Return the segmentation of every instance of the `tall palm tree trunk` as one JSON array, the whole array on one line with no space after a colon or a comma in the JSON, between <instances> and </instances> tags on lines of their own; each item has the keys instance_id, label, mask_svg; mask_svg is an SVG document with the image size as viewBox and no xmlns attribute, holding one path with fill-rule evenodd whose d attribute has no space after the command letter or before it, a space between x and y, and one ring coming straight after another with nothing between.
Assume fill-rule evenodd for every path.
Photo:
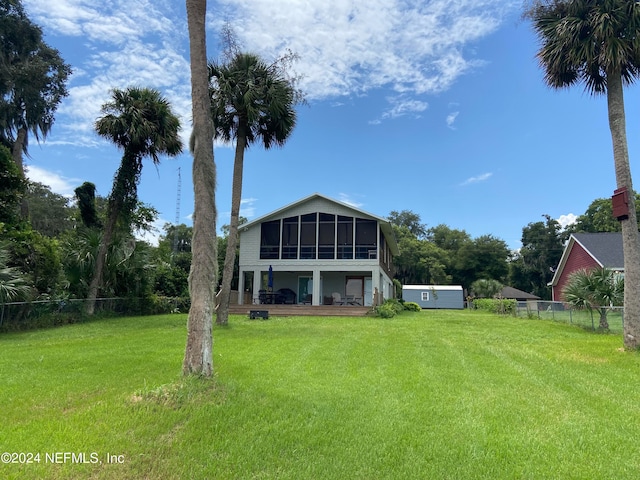
<instances>
[{"instance_id":1,"label":"tall palm tree trunk","mask_svg":"<svg viewBox=\"0 0 640 480\"><path fill-rule=\"evenodd\" d=\"M628 218L621 221L622 232L625 276L624 283L624 346L629 349L636 349L640 347L640 296L638 292L640 285L640 243L637 223L635 201L630 168L626 134L626 125L622 79L620 70L607 71L607 95L609 123L613 145L616 182L618 188L626 187L628 192L629 206L629 213Z\"/></svg>"},{"instance_id":2,"label":"tall palm tree trunk","mask_svg":"<svg viewBox=\"0 0 640 480\"><path fill-rule=\"evenodd\" d=\"M186 0L186 5L190 45L190 57L192 100L192 112L195 143L193 151L194 214L192 244L192 260L189 278L189 287L191 302L188 319L188 329L187 340L182 368L183 375L197 374L209 377L213 375L213 348L212 319L214 307L214 287L217 274L215 184L215 167L213 149L213 126L211 120L208 70L207 66L205 21L206 17L206 0Z\"/></svg>"},{"instance_id":3,"label":"tall palm tree trunk","mask_svg":"<svg viewBox=\"0 0 640 480\"><path fill-rule=\"evenodd\" d=\"M246 126L241 123L238 128L234 163L230 225L227 244L220 297L220 304L217 310L216 323L222 325L228 325L228 315L230 300L230 292L234 269L238 239L239 214L241 203L243 175L243 166L244 152L246 148Z\"/></svg>"},{"instance_id":4,"label":"tall palm tree trunk","mask_svg":"<svg viewBox=\"0 0 640 480\"><path fill-rule=\"evenodd\" d=\"M96 258L93 276L88 288L87 298L85 305L85 313L90 316L94 314L98 294L101 284L109 246L111 243L115 231L120 209L118 201L114 201L114 203L108 210L109 214L101 240Z\"/></svg>"}]
</instances>

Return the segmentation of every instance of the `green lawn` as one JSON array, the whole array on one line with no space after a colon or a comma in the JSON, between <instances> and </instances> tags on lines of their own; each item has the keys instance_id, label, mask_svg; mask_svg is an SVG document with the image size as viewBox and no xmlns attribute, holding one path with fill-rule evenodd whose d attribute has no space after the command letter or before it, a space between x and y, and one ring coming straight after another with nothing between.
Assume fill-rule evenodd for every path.
<instances>
[{"instance_id":1,"label":"green lawn","mask_svg":"<svg viewBox=\"0 0 640 480\"><path fill-rule=\"evenodd\" d=\"M186 315L178 315L105 320L47 330L0 335L0 452L33 453L32 464L0 464L0 478L234 479L638 479L640 468L640 355L621 351L621 336L589 333L581 328L551 321L504 318L471 311L426 311L393 318L275 318L260 322L232 316L230 327L214 329L215 381L182 380L179 375L186 337Z\"/></svg>"}]
</instances>

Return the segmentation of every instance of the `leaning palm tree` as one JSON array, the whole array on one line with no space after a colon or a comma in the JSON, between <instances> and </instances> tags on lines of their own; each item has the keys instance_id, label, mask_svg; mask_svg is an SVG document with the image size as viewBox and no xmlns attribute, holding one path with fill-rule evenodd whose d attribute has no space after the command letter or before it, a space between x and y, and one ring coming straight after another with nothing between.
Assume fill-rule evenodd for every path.
<instances>
[{"instance_id":1,"label":"leaning palm tree","mask_svg":"<svg viewBox=\"0 0 640 480\"><path fill-rule=\"evenodd\" d=\"M259 56L249 53L236 53L225 63L217 63L213 62L209 64L209 76L211 80L211 104L216 137L227 142L236 141L233 175L231 210L230 222L217 317L217 324L227 324L230 291L237 246L240 203L241 201L244 153L248 146L260 140L266 150L274 146L283 146L294 128L296 121L296 113L294 106L298 100L298 93L278 62L267 64Z\"/></svg>"},{"instance_id":2,"label":"leaning palm tree","mask_svg":"<svg viewBox=\"0 0 640 480\"><path fill-rule=\"evenodd\" d=\"M595 268L597 269L586 270L582 269L574 272L569 276L567 283L563 289L563 294L566 302L575 307L580 309L597 310L600 315L599 325L601 329L608 330L609 326L607 318L607 314L611 307L621 305L624 297L624 281L622 276L604 268Z\"/></svg>"},{"instance_id":3,"label":"leaning palm tree","mask_svg":"<svg viewBox=\"0 0 640 480\"><path fill-rule=\"evenodd\" d=\"M102 280L107 252L118 223L128 229L132 213L138 203L137 188L142 169L142 160L146 157L150 157L154 164L158 164L160 155L176 156L183 150L179 133L180 123L178 118L171 110L169 102L155 89L132 87L125 90L113 89L111 101L102 106L103 116L97 120L95 127L98 134L110 140L124 152L121 163L115 177L107 208L107 218L99 250L95 262L95 268L88 292L86 308L87 315L94 314L95 303Z\"/></svg>"},{"instance_id":4,"label":"leaning palm tree","mask_svg":"<svg viewBox=\"0 0 640 480\"><path fill-rule=\"evenodd\" d=\"M189 286L191 305L189 310L187 339L182 368L183 375L194 374L210 377L213 373L213 354L212 319L214 308L214 288L217 270L215 182L216 173L213 150L213 126L211 122L206 47L206 0L186 0L187 17L189 34L192 101L193 133L192 139L194 195L195 199L192 244L192 259L189 277Z\"/></svg>"},{"instance_id":5,"label":"leaning palm tree","mask_svg":"<svg viewBox=\"0 0 640 480\"><path fill-rule=\"evenodd\" d=\"M534 29L541 43L537 56L545 73L545 81L552 88L570 87L580 82L584 83L587 91L594 95L604 94L607 98L609 123L612 140L616 182L618 188L626 188L629 193L628 212L635 212L635 206L626 135L623 86L634 81L638 77L640 61L640 3L627 0L547 0L535 2L526 13L532 19ZM624 324L624 346L634 350L640 347L640 296L634 291L640 284L640 243L636 216L632 214L621 220L625 269Z\"/></svg>"}]
</instances>

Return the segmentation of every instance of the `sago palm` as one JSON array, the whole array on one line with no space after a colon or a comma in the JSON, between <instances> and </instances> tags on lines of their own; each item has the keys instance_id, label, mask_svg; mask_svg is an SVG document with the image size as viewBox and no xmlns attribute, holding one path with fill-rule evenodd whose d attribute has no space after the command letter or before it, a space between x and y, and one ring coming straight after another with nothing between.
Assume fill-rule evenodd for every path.
<instances>
[{"instance_id":1,"label":"sago palm","mask_svg":"<svg viewBox=\"0 0 640 480\"><path fill-rule=\"evenodd\" d=\"M569 87L581 82L589 93L594 95L605 94L607 98L609 123L612 138L616 181L618 188L626 188L629 193L628 211L635 212L635 206L626 135L623 86L634 81L638 77L640 61L640 3L628 0L549 0L535 2L527 13L533 22L533 26L541 44L537 55L545 74L545 80L551 88ZM622 220L623 245L625 270L624 323L624 343L627 348L636 349L640 347L640 297L636 291L640 283L640 245L636 216L632 214Z\"/></svg>"},{"instance_id":2,"label":"sago palm","mask_svg":"<svg viewBox=\"0 0 640 480\"><path fill-rule=\"evenodd\" d=\"M119 221L127 227L130 217L138 202L137 187L142 169L142 160L150 156L154 164L158 164L160 155L177 156L182 150L182 144L179 135L180 124L178 118L171 110L169 102L155 89L131 87L125 90L113 89L111 101L102 106L103 116L96 121L95 128L97 133L110 140L124 152L120 166L116 174L108 202L107 219L99 251L96 258L94 275L89 286L86 310L89 315L93 313L96 299L102 278L108 249Z\"/></svg>"},{"instance_id":3,"label":"sago palm","mask_svg":"<svg viewBox=\"0 0 640 480\"><path fill-rule=\"evenodd\" d=\"M227 63L209 63L209 73L211 84L211 104L216 138L229 142L235 140L236 144L234 162L230 226L224 265L219 307L217 311L217 323L226 324L228 320L229 297L237 244L240 205L241 201L244 153L249 145L259 142L267 149L284 144L295 127L296 119L295 105L298 97L292 82L287 79L279 63L267 64L259 56L248 53L235 53Z\"/></svg>"}]
</instances>

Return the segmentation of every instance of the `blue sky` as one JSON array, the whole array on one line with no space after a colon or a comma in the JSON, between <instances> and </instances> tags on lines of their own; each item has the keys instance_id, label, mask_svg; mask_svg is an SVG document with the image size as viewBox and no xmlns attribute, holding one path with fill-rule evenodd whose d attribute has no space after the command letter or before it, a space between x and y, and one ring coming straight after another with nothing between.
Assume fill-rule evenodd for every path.
<instances>
[{"instance_id":1,"label":"blue sky","mask_svg":"<svg viewBox=\"0 0 640 480\"><path fill-rule=\"evenodd\" d=\"M217 59L219 26L229 21L243 47L272 61L289 48L301 57L294 67L309 104L298 108L298 125L284 148L265 151L256 144L245 155L242 215L252 219L316 192L351 204L379 216L406 209L419 214L428 228L441 224L466 231L474 238L488 233L504 240L512 250L519 248L523 227L547 214L564 223L583 213L594 198L609 197L616 188L605 98L592 98L579 86L571 90L553 91L546 87L535 57L537 42L529 24L521 19L521 0L278 0L209 0L208 56ZM67 196L83 181L95 182L99 195L108 196L121 153L93 132L93 124L112 89L135 85L160 89L182 119L184 139L190 131L190 92L185 2L174 0L23 0L28 15L44 29L46 41L58 50L74 71L69 83L70 96L61 103L51 135L41 145L31 142L28 176ZM159 225L176 220L179 168L182 179L179 222L190 224L193 202L190 155L186 153L175 159L164 158L157 169L150 161L144 165L138 197L160 211ZM229 222L233 147L216 144L218 226ZM640 103L637 85L626 90L627 125L632 174L638 170Z\"/></svg>"}]
</instances>

